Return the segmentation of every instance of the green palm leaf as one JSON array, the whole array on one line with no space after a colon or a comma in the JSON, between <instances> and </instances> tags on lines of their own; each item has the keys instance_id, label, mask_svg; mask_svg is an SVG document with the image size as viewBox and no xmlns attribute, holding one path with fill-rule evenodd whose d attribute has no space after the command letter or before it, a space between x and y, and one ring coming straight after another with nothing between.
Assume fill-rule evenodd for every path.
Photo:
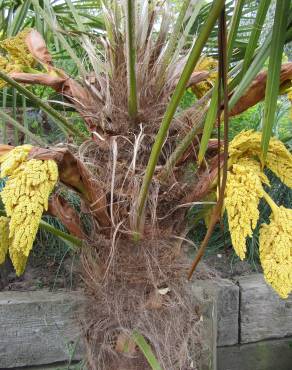
<instances>
[{"instance_id":1,"label":"green palm leaf","mask_svg":"<svg viewBox=\"0 0 292 370\"><path fill-rule=\"evenodd\" d=\"M31 91L15 81L6 74L0 70L0 78L16 89L20 93L31 100L35 102L35 104L45 111L54 121L66 135L70 134L74 137L75 136L84 141L87 137L78 129L71 124L58 112L53 108L31 92Z\"/></svg>"},{"instance_id":2,"label":"green palm leaf","mask_svg":"<svg viewBox=\"0 0 292 370\"><path fill-rule=\"evenodd\" d=\"M275 15L275 17L272 34L271 49L267 79L265 98L264 116L263 125L262 144L261 142L263 162L265 160L267 153L270 139L274 122L278 95L279 95L280 70L281 66L283 49L286 36L287 23L288 19L287 14L289 14L290 5L290 1L277 0Z\"/></svg>"}]
</instances>

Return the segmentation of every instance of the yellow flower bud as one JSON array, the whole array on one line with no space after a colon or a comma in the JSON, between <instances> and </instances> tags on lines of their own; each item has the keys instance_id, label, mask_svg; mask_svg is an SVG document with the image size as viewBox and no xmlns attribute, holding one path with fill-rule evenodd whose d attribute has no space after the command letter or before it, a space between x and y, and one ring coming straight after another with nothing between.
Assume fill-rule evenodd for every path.
<instances>
[{"instance_id":1,"label":"yellow flower bud","mask_svg":"<svg viewBox=\"0 0 292 370\"><path fill-rule=\"evenodd\" d=\"M202 56L196 66L194 71L208 71L210 72L208 77L206 80L196 84L192 86L192 90L197 97L200 98L206 94L213 86L215 82L217 76L217 72L218 62L214 59L211 57Z\"/></svg>"},{"instance_id":2,"label":"yellow flower bud","mask_svg":"<svg viewBox=\"0 0 292 370\"><path fill-rule=\"evenodd\" d=\"M259 241L260 245L260 259L266 281L269 283L282 298L287 298L289 293L292 291L292 209L287 209L282 206L274 208L270 218L270 223L261 225Z\"/></svg>"},{"instance_id":3,"label":"yellow flower bud","mask_svg":"<svg viewBox=\"0 0 292 370\"><path fill-rule=\"evenodd\" d=\"M1 169L1 177L5 177L11 175L19 166L22 163L26 160L32 147L31 145L23 145L15 148L11 151L0 157Z\"/></svg>"},{"instance_id":4,"label":"yellow flower bud","mask_svg":"<svg viewBox=\"0 0 292 370\"><path fill-rule=\"evenodd\" d=\"M26 161L32 146L23 146L16 148L1 158L1 176L8 176L8 179L1 193L2 200L4 204L7 216L10 216L9 231L9 253L17 274L18 275L22 274L25 268L26 262L32 247L41 219L44 210L48 209L48 198L56 183L58 176L58 169L56 163L52 160L39 160L33 159Z\"/></svg>"},{"instance_id":5,"label":"yellow flower bud","mask_svg":"<svg viewBox=\"0 0 292 370\"><path fill-rule=\"evenodd\" d=\"M229 228L231 236L232 243L235 250L240 259L244 259L246 252L246 237L251 236L254 228L256 227L259 216L258 206L260 199L263 195L263 188L261 182L261 177L267 181L264 174L260 174L260 166L258 162L245 158L234 164L228 173L225 196L225 206L227 211Z\"/></svg>"},{"instance_id":6,"label":"yellow flower bud","mask_svg":"<svg viewBox=\"0 0 292 370\"><path fill-rule=\"evenodd\" d=\"M285 185L292 187L292 156L283 143L275 138L271 138L267 154L265 166L276 174ZM262 134L259 132L250 131L244 131L237 135L231 142L229 146L229 161L231 164L237 162L241 157L245 156L250 158L257 157L259 160L261 153L261 144Z\"/></svg>"},{"instance_id":7,"label":"yellow flower bud","mask_svg":"<svg viewBox=\"0 0 292 370\"><path fill-rule=\"evenodd\" d=\"M28 67L34 67L37 62L29 51L25 41L26 36L31 30L30 28L26 28L15 36L5 39L0 42L0 48L7 54L4 56L0 56L0 69L6 73L15 72L20 72L24 71ZM6 84L6 82L0 79L0 88L3 88Z\"/></svg>"},{"instance_id":8,"label":"yellow flower bud","mask_svg":"<svg viewBox=\"0 0 292 370\"><path fill-rule=\"evenodd\" d=\"M6 51L8 60L16 65L17 64L29 67L33 67L36 63L33 56L30 53L25 41L26 37L31 30L30 28L26 28L15 36L7 38L0 42L0 48Z\"/></svg>"},{"instance_id":9,"label":"yellow flower bud","mask_svg":"<svg viewBox=\"0 0 292 370\"><path fill-rule=\"evenodd\" d=\"M1 216L0 219L0 264L4 263L8 249L9 243L9 236L8 238L9 230L9 219L6 217Z\"/></svg>"}]
</instances>

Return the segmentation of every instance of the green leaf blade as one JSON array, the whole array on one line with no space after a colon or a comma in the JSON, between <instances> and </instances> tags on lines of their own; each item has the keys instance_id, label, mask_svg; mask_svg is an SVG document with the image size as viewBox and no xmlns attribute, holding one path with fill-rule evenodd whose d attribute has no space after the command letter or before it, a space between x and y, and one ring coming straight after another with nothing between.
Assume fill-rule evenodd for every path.
<instances>
[{"instance_id":1,"label":"green leaf blade","mask_svg":"<svg viewBox=\"0 0 292 370\"><path fill-rule=\"evenodd\" d=\"M128 112L130 117L134 119L137 115L138 109L137 97L136 74L136 43L135 20L135 1L131 0L127 0L126 18L127 28L127 54L128 72L127 70L128 76Z\"/></svg>"},{"instance_id":2,"label":"green leaf blade","mask_svg":"<svg viewBox=\"0 0 292 370\"><path fill-rule=\"evenodd\" d=\"M266 15L271 2L271 0L261 0L259 6L253 26L253 28L249 39L244 57L244 59L242 69L242 74L244 74L249 66L252 59L259 39L265 19L266 19Z\"/></svg>"},{"instance_id":3,"label":"green leaf blade","mask_svg":"<svg viewBox=\"0 0 292 370\"><path fill-rule=\"evenodd\" d=\"M43 147L46 147L47 144L39 137L30 132L29 129L23 126L18 122L17 122L15 118L11 117L7 114L0 108L0 118L4 119L3 120L3 122L9 122L14 128L18 133L18 130L22 132L33 141L39 145ZM16 144L17 145L18 145L17 141Z\"/></svg>"},{"instance_id":4,"label":"green leaf blade","mask_svg":"<svg viewBox=\"0 0 292 370\"><path fill-rule=\"evenodd\" d=\"M264 162L266 157L274 123L278 94L279 94L280 74L283 49L286 36L287 23L288 19L287 14L289 14L290 3L289 1L277 0L275 15L275 17L272 34L271 49L265 95L264 117L263 122L263 129L261 146L262 152L262 161Z\"/></svg>"},{"instance_id":5,"label":"green leaf blade","mask_svg":"<svg viewBox=\"0 0 292 370\"><path fill-rule=\"evenodd\" d=\"M65 117L64 117L58 112L48 104L41 99L35 95L29 90L17 82L4 72L0 70L0 79L4 80L8 84L13 87L22 95L28 98L34 102L38 107L46 112L66 135L70 134L74 137L79 138L84 141L88 138L81 131L69 123Z\"/></svg>"},{"instance_id":6,"label":"green leaf blade","mask_svg":"<svg viewBox=\"0 0 292 370\"><path fill-rule=\"evenodd\" d=\"M204 126L203 134L200 143L200 147L198 156L198 160L199 166L202 162L208 146L208 143L210 139L216 118L218 107L218 79L217 77L215 84L212 95L209 108L207 114Z\"/></svg>"},{"instance_id":7,"label":"green leaf blade","mask_svg":"<svg viewBox=\"0 0 292 370\"><path fill-rule=\"evenodd\" d=\"M143 335L142 335L137 331L135 330L132 335L132 337L135 342L141 351L144 355L152 369L153 370L162 370L162 369L157 360L150 346L146 341Z\"/></svg>"}]
</instances>

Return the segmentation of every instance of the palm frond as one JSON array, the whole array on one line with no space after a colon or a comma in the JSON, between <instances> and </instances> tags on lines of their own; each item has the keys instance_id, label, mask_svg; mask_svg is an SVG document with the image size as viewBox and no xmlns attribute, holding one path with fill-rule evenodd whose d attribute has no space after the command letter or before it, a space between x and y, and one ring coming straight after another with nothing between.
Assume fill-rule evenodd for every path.
<instances>
[{"instance_id":1,"label":"palm frond","mask_svg":"<svg viewBox=\"0 0 292 370\"><path fill-rule=\"evenodd\" d=\"M131 0L127 0L126 5L126 25L127 33L126 31L127 39L126 47L127 49L127 63L128 85L128 109L129 115L132 119L136 118L138 111L137 93L136 78L136 44L137 46L136 37L135 23L136 19L136 12L135 1Z\"/></svg>"},{"instance_id":2,"label":"palm frond","mask_svg":"<svg viewBox=\"0 0 292 370\"><path fill-rule=\"evenodd\" d=\"M35 95L29 90L4 73L0 69L0 78L9 84L26 97L33 101L51 117L65 134L71 133L73 135L77 135L77 137L85 139L85 135L73 126L58 112L49 105Z\"/></svg>"},{"instance_id":3,"label":"palm frond","mask_svg":"<svg viewBox=\"0 0 292 370\"><path fill-rule=\"evenodd\" d=\"M282 56L288 22L288 17L290 6L289 2L277 1L276 5L275 17L272 34L271 47L272 51L270 55L265 98L265 107L263 124L262 147L262 157L264 163L267 153L275 116L278 94L279 96L280 76L280 72L282 60Z\"/></svg>"}]
</instances>

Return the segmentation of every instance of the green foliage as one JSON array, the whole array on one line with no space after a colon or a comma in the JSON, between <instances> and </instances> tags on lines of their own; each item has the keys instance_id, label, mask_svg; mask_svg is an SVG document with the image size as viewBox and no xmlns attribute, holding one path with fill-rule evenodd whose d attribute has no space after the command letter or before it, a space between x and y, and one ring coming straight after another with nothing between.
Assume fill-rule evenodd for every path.
<instances>
[{"instance_id":1,"label":"green foliage","mask_svg":"<svg viewBox=\"0 0 292 370\"><path fill-rule=\"evenodd\" d=\"M41 228L39 228L35 241L34 246L32 253L33 257L40 260L46 259L50 260L54 260L55 262L60 263L64 257L64 255L68 253L70 249L66 243L54 235ZM67 231L60 221L53 217L49 216L44 216L42 219L57 229L65 232Z\"/></svg>"},{"instance_id":2,"label":"green foliage","mask_svg":"<svg viewBox=\"0 0 292 370\"><path fill-rule=\"evenodd\" d=\"M190 90L192 89L187 89L189 90L186 90L181 100L178 111L182 111L186 109L191 107L197 100L195 94Z\"/></svg>"},{"instance_id":3,"label":"green foliage","mask_svg":"<svg viewBox=\"0 0 292 370\"><path fill-rule=\"evenodd\" d=\"M232 43L234 46L232 53L231 61L234 62L242 59L245 53L248 44L248 40L250 35L253 28L254 13L258 5L256 0L248 0L244 2L241 16L240 21L235 30L234 39ZM206 49L208 54L218 58L218 52L217 48L218 44L217 40L218 24L214 28L206 45ZM198 18L197 18L192 27L190 34L195 34L199 32L202 26L202 22L204 18L209 11L212 4L211 0L210 2L206 2L201 11ZM233 16L235 7L238 2L231 0L227 0L225 3L227 20L229 25ZM191 37L188 41L192 42Z\"/></svg>"},{"instance_id":4,"label":"green foliage","mask_svg":"<svg viewBox=\"0 0 292 370\"><path fill-rule=\"evenodd\" d=\"M262 114L262 105L258 104L237 116L233 117L230 120L229 133L229 141L230 141L239 133L244 130L247 130L252 129L257 131L260 127ZM223 127L221 127L222 132L223 134Z\"/></svg>"},{"instance_id":5,"label":"green foliage","mask_svg":"<svg viewBox=\"0 0 292 370\"><path fill-rule=\"evenodd\" d=\"M155 356L152 351L152 350L150 346L147 342L142 334L136 330L136 331L133 332L132 337L135 342L141 351L144 355L148 362L151 367L152 370L162 370Z\"/></svg>"},{"instance_id":6,"label":"green foliage","mask_svg":"<svg viewBox=\"0 0 292 370\"><path fill-rule=\"evenodd\" d=\"M229 140L230 141L239 133L244 130L251 130L260 131L262 128L263 106L263 102L261 102L242 113L230 119ZM286 97L282 97L278 99L277 106L274 123L273 132L273 136L275 136L282 141L285 142L289 141L292 137L292 130L290 114L290 110L291 106L289 102ZM222 133L223 131L223 127L221 127Z\"/></svg>"},{"instance_id":7,"label":"green foliage","mask_svg":"<svg viewBox=\"0 0 292 370\"><path fill-rule=\"evenodd\" d=\"M279 94L280 78L280 73L282 60L283 50L285 42L287 25L288 25L288 20L287 13L288 15L291 4L287 1L277 0L273 28L272 32L271 49L268 72L267 73L267 78L265 94L265 99L262 135L262 158L264 163L268 150L270 138L272 134L274 123L275 114L277 107L277 99Z\"/></svg>"}]
</instances>

